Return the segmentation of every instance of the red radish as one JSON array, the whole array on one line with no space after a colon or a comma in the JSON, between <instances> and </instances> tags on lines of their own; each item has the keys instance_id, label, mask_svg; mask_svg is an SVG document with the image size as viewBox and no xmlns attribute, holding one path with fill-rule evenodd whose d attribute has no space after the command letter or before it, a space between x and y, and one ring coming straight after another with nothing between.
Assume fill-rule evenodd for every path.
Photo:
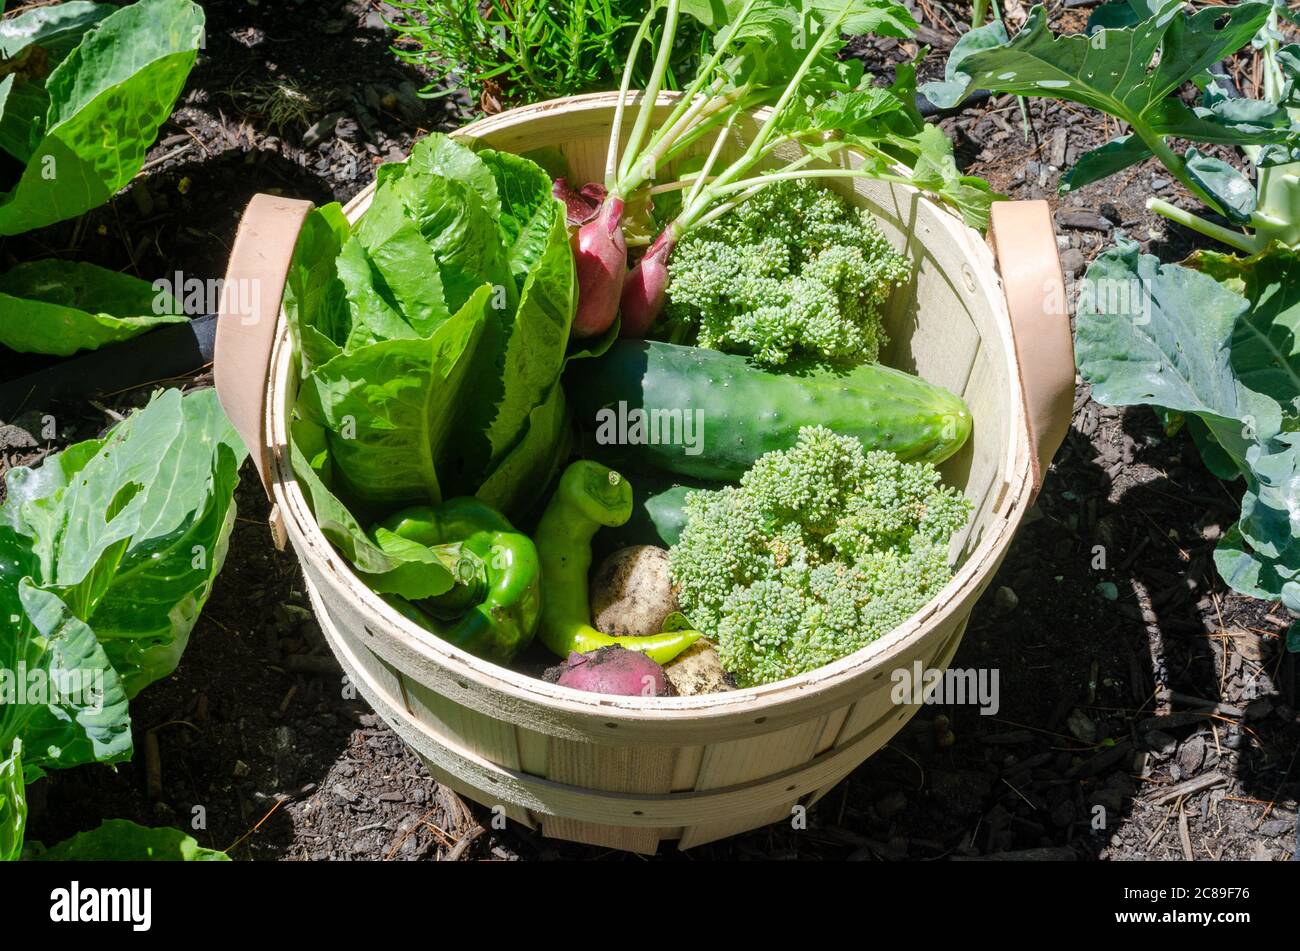
<instances>
[{"instance_id":1,"label":"red radish","mask_svg":"<svg viewBox=\"0 0 1300 951\"><path fill-rule=\"evenodd\" d=\"M578 286L578 304L571 331L575 338L588 338L602 334L609 328L617 315L620 297L627 274L627 249L622 229L623 199L611 196L603 203L597 216L583 225L576 234L574 251Z\"/></svg>"},{"instance_id":2,"label":"red radish","mask_svg":"<svg viewBox=\"0 0 1300 951\"><path fill-rule=\"evenodd\" d=\"M571 652L564 663L546 670L544 679L562 686L584 691L625 696L674 696L675 692L662 667L644 654L615 645L584 653Z\"/></svg>"},{"instance_id":3,"label":"red radish","mask_svg":"<svg viewBox=\"0 0 1300 951\"><path fill-rule=\"evenodd\" d=\"M603 185L596 183L589 183L575 190L564 177L554 180L552 191L554 196L565 204L567 223L575 228L586 223L596 216L606 196L606 191Z\"/></svg>"},{"instance_id":4,"label":"red radish","mask_svg":"<svg viewBox=\"0 0 1300 951\"><path fill-rule=\"evenodd\" d=\"M668 278L667 261L676 243L671 229L666 229L656 239L627 277L622 291L620 307L622 318L619 331L621 337L636 338L644 337L665 306Z\"/></svg>"}]
</instances>

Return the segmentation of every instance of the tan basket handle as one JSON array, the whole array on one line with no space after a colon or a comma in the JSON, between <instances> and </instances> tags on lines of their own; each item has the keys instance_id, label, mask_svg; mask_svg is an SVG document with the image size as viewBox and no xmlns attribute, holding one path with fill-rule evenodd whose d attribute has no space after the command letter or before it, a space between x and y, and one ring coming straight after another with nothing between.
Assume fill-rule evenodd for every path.
<instances>
[{"instance_id":1,"label":"tan basket handle","mask_svg":"<svg viewBox=\"0 0 1300 951\"><path fill-rule=\"evenodd\" d=\"M1010 316L1030 438L1034 452L1032 460L1034 494L1041 488L1044 475L1067 432L1073 413L1075 366L1065 290L1051 215L1046 200L994 202L990 230Z\"/></svg>"},{"instance_id":2,"label":"tan basket handle","mask_svg":"<svg viewBox=\"0 0 1300 951\"><path fill-rule=\"evenodd\" d=\"M299 231L313 206L311 202L257 193L250 201L239 223L222 290L214 349L214 379L220 403L249 450L267 495L273 499L271 477L271 447L266 428L266 409L271 355L279 320L282 297Z\"/></svg>"}]
</instances>

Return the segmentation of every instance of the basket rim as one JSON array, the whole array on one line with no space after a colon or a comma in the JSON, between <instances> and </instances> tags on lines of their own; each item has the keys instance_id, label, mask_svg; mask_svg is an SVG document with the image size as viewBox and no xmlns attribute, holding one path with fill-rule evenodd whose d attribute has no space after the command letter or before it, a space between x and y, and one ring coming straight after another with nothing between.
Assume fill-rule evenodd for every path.
<instances>
[{"instance_id":1,"label":"basket rim","mask_svg":"<svg viewBox=\"0 0 1300 951\"><path fill-rule=\"evenodd\" d=\"M289 536L302 559L316 557L338 582L338 591L372 616L381 636L400 639L403 647L478 688L577 717L628 723L654 723L668 720L733 719L761 722L786 705L839 688L871 675L920 641L935 627L979 597L1000 562L1033 498L1033 479L1026 419L1019 412L1013 423L1007 481L994 485L1001 495L987 517L983 537L940 592L902 624L857 651L817 669L774 683L705 695L669 697L627 697L590 693L556 685L473 656L405 618L371 590L324 536L292 470L286 443L291 393L296 395L297 367L285 313L280 308L266 411L274 498ZM981 236L950 212L907 185L894 185L934 211L947 229L947 238L960 243L968 253L987 257L987 267L974 268L974 281L993 306L1009 371L1008 405L1022 407L1022 393L1009 313L992 255ZM521 107L480 119L450 134L458 138L475 138L562 110L595 111L612 109L618 93L593 93ZM349 221L362 214L377 186L372 182L343 207ZM677 93L661 94L659 105L675 102Z\"/></svg>"}]
</instances>

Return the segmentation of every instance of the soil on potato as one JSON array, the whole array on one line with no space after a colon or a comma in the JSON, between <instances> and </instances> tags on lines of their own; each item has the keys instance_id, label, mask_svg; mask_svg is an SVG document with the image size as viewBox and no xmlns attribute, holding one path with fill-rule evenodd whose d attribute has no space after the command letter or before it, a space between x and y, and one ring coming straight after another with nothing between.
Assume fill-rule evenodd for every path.
<instances>
[{"instance_id":1,"label":"soil on potato","mask_svg":"<svg viewBox=\"0 0 1300 951\"><path fill-rule=\"evenodd\" d=\"M900 735L809 811L805 829L788 822L682 853L666 843L660 857L932 859L1013 853L1039 859L1287 859L1296 851L1299 734L1296 655L1284 651L1285 612L1228 591L1212 567L1214 544L1234 520L1241 488L1210 477L1186 433L1167 434L1149 409L1107 409L1079 386L1072 428L1009 555L973 616L953 668L997 672L997 707L986 716L970 705L925 708ZM112 816L180 827L238 859L505 859L620 858L623 853L547 840L442 788L344 681L314 623L294 554L274 550L267 527L268 508L251 467L246 467L227 563L177 672L132 701L137 754L130 764L59 771L34 787L29 837L51 843ZM111 202L82 220L0 243L2 265L52 254L81 258L151 279L177 271L207 279L221 276L242 205L258 190L322 201L349 198L372 179L376 163L401 156L417 134L458 124L467 96L419 100L420 75L388 54L383 4L207 2L208 45L142 176ZM1051 202L1067 277L1073 277L1121 231L1170 261L1198 245L1193 236L1146 212L1151 193L1193 205L1153 162L1061 198L1056 188L1062 168L1115 134L1114 124L1081 107L1030 100L1028 139L1016 99L1000 96L943 121L965 167L1013 197ZM0 432L0 469L35 462L69 442L94 435L147 393L143 390L76 405L33 408ZM934 48L921 73L934 76L970 14L965 5L921 2L922 42ZM916 54L916 45L884 39L854 51L882 73ZM1053 26L1081 28L1088 11L1051 5ZM1230 64L1230 75L1249 93L1255 89L1250 57ZM33 439L46 412L58 421L57 439ZM1026 11L1012 0L1004 10L1014 26ZM203 372L177 385L209 384Z\"/></svg>"}]
</instances>

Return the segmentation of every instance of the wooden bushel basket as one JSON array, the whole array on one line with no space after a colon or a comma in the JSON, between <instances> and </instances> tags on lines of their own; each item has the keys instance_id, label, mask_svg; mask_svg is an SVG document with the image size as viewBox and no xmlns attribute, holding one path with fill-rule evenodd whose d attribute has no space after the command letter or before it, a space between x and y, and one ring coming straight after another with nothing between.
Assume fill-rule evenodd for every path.
<instances>
[{"instance_id":1,"label":"wooden bushel basket","mask_svg":"<svg viewBox=\"0 0 1300 951\"><path fill-rule=\"evenodd\" d=\"M378 713L416 750L438 781L551 837L648 853L668 838L686 848L788 818L796 805L814 803L894 735L919 708L891 699L895 669L946 668L955 652L973 606L995 573L1069 423L1074 383L1073 356L1055 237L1045 202L998 203L992 231L997 253L955 216L909 188L865 179L836 180L840 192L873 212L891 241L915 262L916 279L894 295L885 361L963 395L974 414L974 436L943 468L945 478L974 501L974 516L952 547L959 567L941 594L895 631L834 664L781 683L707 696L666 698L612 697L564 689L472 657L404 619L365 586L318 529L289 463L286 428L297 389L296 362L279 303L293 246L309 203L259 194L249 203L233 249L226 282L257 281L263 310L252 315L221 310L214 372L222 403L249 446L274 506L271 523L281 546L287 538L298 554L319 624L349 677ZM455 135L513 153L554 146L567 156L575 181L599 180L616 96L597 93L518 109L475 122ZM365 213L373 185L346 206L349 221Z\"/></svg>"}]
</instances>

